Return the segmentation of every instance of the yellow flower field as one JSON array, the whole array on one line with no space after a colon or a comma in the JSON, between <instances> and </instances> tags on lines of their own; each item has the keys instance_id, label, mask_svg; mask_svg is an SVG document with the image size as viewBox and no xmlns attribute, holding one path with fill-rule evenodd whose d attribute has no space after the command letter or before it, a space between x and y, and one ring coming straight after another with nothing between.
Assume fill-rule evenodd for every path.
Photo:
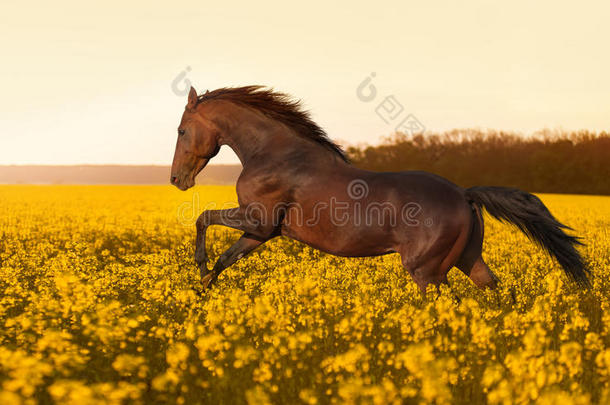
<instances>
[{"instance_id":1,"label":"yellow flower field","mask_svg":"<svg viewBox=\"0 0 610 405\"><path fill-rule=\"evenodd\" d=\"M497 291L479 291L460 272L450 272L451 287L422 296L394 254L380 258L348 259L333 257L286 239L275 239L224 272L215 288L202 294L193 258L195 213L214 201L217 205L236 200L233 187L197 187L186 194L164 186L1 186L0 191L0 404L39 403L86 404L100 403L321 404L479 403L502 404L524 403L559 404L610 403L610 197L541 195L553 213L585 239L584 254L591 266L593 290L581 292L541 250L513 228L487 218L484 258L503 282ZM240 235L237 231L212 226L207 246L213 261Z\"/></svg>"}]
</instances>

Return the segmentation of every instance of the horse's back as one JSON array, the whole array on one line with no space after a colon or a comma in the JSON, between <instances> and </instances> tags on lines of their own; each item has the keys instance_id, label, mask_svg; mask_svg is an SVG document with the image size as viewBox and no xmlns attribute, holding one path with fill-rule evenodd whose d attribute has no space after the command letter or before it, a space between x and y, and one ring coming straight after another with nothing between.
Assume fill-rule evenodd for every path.
<instances>
[{"instance_id":1,"label":"horse's back","mask_svg":"<svg viewBox=\"0 0 610 405\"><path fill-rule=\"evenodd\" d=\"M463 207L467 202L465 195L465 190L444 177L431 173L423 171L402 171L400 172L385 172L375 173L376 181L397 192L401 197L413 200L413 202L424 203L432 205L439 203L444 206Z\"/></svg>"}]
</instances>

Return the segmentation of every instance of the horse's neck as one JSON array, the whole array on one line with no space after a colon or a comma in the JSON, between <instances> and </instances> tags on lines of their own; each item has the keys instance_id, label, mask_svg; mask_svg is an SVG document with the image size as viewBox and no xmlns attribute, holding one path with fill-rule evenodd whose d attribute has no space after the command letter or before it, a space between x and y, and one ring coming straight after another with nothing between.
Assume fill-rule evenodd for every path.
<instances>
[{"instance_id":1,"label":"horse's neck","mask_svg":"<svg viewBox=\"0 0 610 405\"><path fill-rule=\"evenodd\" d=\"M237 131L231 133L230 136L224 138L223 143L230 147L238 157L244 167L250 162L261 156L273 154L273 150L272 143L264 133L249 133L246 131Z\"/></svg>"},{"instance_id":2,"label":"horse's neck","mask_svg":"<svg viewBox=\"0 0 610 405\"><path fill-rule=\"evenodd\" d=\"M292 129L281 123L245 108L232 105L226 109L223 121L226 125L221 138L221 143L230 147L236 154L245 169L251 162L278 163L283 162L297 151L305 160L309 154L313 161L322 156L332 153L322 146L302 137ZM337 159L335 155L329 158ZM238 121L233 117L239 117Z\"/></svg>"},{"instance_id":3,"label":"horse's neck","mask_svg":"<svg viewBox=\"0 0 610 405\"><path fill-rule=\"evenodd\" d=\"M264 121L260 119L253 121L244 120L229 127L222 137L222 143L230 147L238 157L245 168L250 161L281 159L285 154L302 146L304 140L283 125L273 120L268 120Z\"/></svg>"}]
</instances>

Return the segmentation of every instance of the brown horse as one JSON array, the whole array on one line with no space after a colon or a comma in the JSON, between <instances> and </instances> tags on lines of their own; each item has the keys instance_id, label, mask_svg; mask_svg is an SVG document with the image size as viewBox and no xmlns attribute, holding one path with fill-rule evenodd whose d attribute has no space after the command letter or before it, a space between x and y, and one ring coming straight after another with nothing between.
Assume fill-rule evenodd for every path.
<instances>
[{"instance_id":1,"label":"brown horse","mask_svg":"<svg viewBox=\"0 0 610 405\"><path fill-rule=\"evenodd\" d=\"M512 223L556 258L567 274L583 285L588 284L584 262L574 246L580 244L577 238L564 233L566 226L557 221L537 197L521 190L499 187L477 187L464 189L439 176L424 172L379 173L359 169L349 164L343 152L299 106L286 95L258 86L223 88L198 96L192 87L178 131L178 138L170 182L182 190L193 187L196 176L217 153L223 144L234 150L243 165L243 170L237 182L238 208L204 211L198 219L195 257L205 289L211 285L222 271L270 239L281 235L289 237L331 254L351 257L374 256L397 252L401 255L402 262L422 291L431 283L436 285L447 282L447 273L454 265L470 277L477 286L494 288L498 280L481 257L483 234L482 206L495 218ZM208 270L205 246L206 228L212 225L224 225L244 232L240 239L220 256L212 270Z\"/></svg>"}]
</instances>

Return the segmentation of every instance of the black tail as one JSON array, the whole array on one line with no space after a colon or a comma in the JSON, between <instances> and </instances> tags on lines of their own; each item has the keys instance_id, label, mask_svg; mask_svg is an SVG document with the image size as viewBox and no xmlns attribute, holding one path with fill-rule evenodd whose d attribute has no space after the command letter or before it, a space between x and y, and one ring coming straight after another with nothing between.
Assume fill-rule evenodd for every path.
<instances>
[{"instance_id":1,"label":"black tail","mask_svg":"<svg viewBox=\"0 0 610 405\"><path fill-rule=\"evenodd\" d=\"M479 207L483 207L496 219L514 224L531 239L536 242L558 261L568 276L583 286L590 286L587 276L588 271L581 256L574 246L582 244L577 237L566 234L562 229L572 229L556 220L539 198L529 193L518 189L501 187L474 187L466 190L465 194L468 199Z\"/></svg>"}]
</instances>

